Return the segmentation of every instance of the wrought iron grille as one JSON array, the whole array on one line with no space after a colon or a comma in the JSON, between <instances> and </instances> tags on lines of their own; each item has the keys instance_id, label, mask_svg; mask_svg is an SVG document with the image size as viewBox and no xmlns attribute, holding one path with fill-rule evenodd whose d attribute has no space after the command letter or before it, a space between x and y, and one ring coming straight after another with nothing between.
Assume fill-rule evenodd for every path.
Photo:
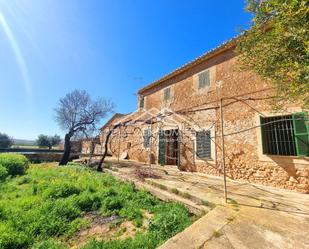
<instances>
[{"instance_id":1,"label":"wrought iron grille","mask_svg":"<svg viewBox=\"0 0 309 249\"><path fill-rule=\"evenodd\" d=\"M294 129L293 124L292 115L283 115L285 116L265 117L261 117L261 127L262 135L263 153L265 154L274 155L297 156L296 147L294 136Z\"/></svg>"}]
</instances>

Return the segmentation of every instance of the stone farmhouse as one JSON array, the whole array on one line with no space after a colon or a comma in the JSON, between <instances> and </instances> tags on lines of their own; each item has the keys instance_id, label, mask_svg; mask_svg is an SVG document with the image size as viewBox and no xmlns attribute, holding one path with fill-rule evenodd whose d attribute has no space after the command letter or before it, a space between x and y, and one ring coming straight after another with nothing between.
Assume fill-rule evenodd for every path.
<instances>
[{"instance_id":1,"label":"stone farmhouse","mask_svg":"<svg viewBox=\"0 0 309 249\"><path fill-rule=\"evenodd\" d=\"M237 37L208 52L148 85L138 91L138 111L128 114L116 114L102 127L100 136L101 146L105 141L108 133L112 132L108 144L109 152L114 156L151 164L174 165L183 171L199 172L217 176L222 175L222 149L224 145L224 155L227 177L248 182L266 185L309 193L309 131L307 110L303 110L298 103L286 104L283 109L274 111L270 102L274 96L274 92L268 83L252 72L245 72L240 70L237 63L238 56L236 52ZM222 141L222 130L223 126L224 141Z\"/></svg>"}]
</instances>

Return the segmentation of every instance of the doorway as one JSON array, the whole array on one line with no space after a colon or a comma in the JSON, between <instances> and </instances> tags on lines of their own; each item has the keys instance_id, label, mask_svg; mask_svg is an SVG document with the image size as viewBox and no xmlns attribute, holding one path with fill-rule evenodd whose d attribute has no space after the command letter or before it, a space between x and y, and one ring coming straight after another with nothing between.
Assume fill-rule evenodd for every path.
<instances>
[{"instance_id":1,"label":"doorway","mask_svg":"<svg viewBox=\"0 0 309 249\"><path fill-rule=\"evenodd\" d=\"M164 165L179 165L179 140L178 142L179 136L179 130L177 129L172 129L170 130L160 130L159 135L159 155L158 160L159 164Z\"/></svg>"}]
</instances>

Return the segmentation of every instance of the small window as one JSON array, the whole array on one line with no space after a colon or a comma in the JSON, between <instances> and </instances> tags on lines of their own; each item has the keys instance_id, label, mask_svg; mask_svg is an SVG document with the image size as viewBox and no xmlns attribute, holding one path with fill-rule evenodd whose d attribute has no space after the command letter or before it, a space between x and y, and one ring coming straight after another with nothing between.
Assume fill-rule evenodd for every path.
<instances>
[{"instance_id":1,"label":"small window","mask_svg":"<svg viewBox=\"0 0 309 249\"><path fill-rule=\"evenodd\" d=\"M198 158L205 159L211 159L211 134L209 130L208 131L204 131L196 132L196 154Z\"/></svg>"},{"instance_id":2,"label":"small window","mask_svg":"<svg viewBox=\"0 0 309 249\"><path fill-rule=\"evenodd\" d=\"M144 108L145 98L146 97L140 96L140 101L139 105L140 109L143 109Z\"/></svg>"},{"instance_id":3,"label":"small window","mask_svg":"<svg viewBox=\"0 0 309 249\"><path fill-rule=\"evenodd\" d=\"M144 143L142 144L144 144L144 148L149 148L150 146L150 140L151 134L150 129L146 129L148 130L144 130L144 137L143 135L144 139Z\"/></svg>"},{"instance_id":4,"label":"small window","mask_svg":"<svg viewBox=\"0 0 309 249\"><path fill-rule=\"evenodd\" d=\"M262 144L263 146L263 154L274 155L297 156L294 134L294 128L292 115L284 115L286 116L265 117L261 117Z\"/></svg>"},{"instance_id":5,"label":"small window","mask_svg":"<svg viewBox=\"0 0 309 249\"><path fill-rule=\"evenodd\" d=\"M170 88L166 88L165 90L164 88L164 101L166 101L170 100L171 97Z\"/></svg>"},{"instance_id":6,"label":"small window","mask_svg":"<svg viewBox=\"0 0 309 249\"><path fill-rule=\"evenodd\" d=\"M209 87L210 85L210 75L209 70L203 72L199 74L198 75L198 85L199 89L206 88L204 87Z\"/></svg>"}]
</instances>

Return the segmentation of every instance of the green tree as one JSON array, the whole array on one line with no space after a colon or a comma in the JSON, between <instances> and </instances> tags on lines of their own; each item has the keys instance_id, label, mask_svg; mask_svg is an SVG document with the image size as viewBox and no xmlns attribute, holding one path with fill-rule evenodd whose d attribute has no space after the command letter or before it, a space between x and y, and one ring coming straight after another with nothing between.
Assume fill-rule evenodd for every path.
<instances>
[{"instance_id":1,"label":"green tree","mask_svg":"<svg viewBox=\"0 0 309 249\"><path fill-rule=\"evenodd\" d=\"M60 144L61 140L60 136L58 135L51 136L40 134L42 135L39 135L37 140L36 141L37 145L40 147L48 147L50 151L51 148L52 149L53 146L56 146Z\"/></svg>"},{"instance_id":2,"label":"green tree","mask_svg":"<svg viewBox=\"0 0 309 249\"><path fill-rule=\"evenodd\" d=\"M40 134L42 135L39 135L36 141L37 145L40 147L49 147L47 148L51 149L50 140L48 136L46 135Z\"/></svg>"},{"instance_id":3,"label":"green tree","mask_svg":"<svg viewBox=\"0 0 309 249\"><path fill-rule=\"evenodd\" d=\"M56 134L56 135L49 137L50 141L50 145L53 147L54 146L58 146L61 142L61 138L60 136Z\"/></svg>"},{"instance_id":4,"label":"green tree","mask_svg":"<svg viewBox=\"0 0 309 249\"><path fill-rule=\"evenodd\" d=\"M13 145L13 141L8 135L4 133L0 133L0 147L1 149L5 149L11 147Z\"/></svg>"},{"instance_id":5,"label":"green tree","mask_svg":"<svg viewBox=\"0 0 309 249\"><path fill-rule=\"evenodd\" d=\"M304 0L247 0L247 9L254 14L252 21L252 27L241 36L238 44L238 51L240 55L239 61L242 69L253 71L271 83L276 91L277 95L277 104L282 104L286 101L297 101L306 108L309 107L309 2Z\"/></svg>"}]
</instances>

